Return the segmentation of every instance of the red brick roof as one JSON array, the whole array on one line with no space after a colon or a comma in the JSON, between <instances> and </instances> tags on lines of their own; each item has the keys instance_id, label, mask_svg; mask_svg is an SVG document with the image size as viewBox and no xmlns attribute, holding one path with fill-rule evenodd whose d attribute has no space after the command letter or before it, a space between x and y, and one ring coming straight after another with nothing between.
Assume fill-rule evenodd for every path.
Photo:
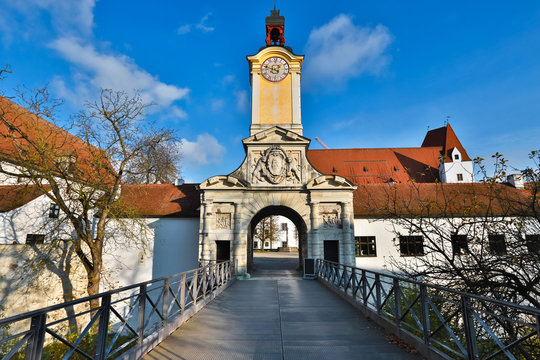
<instances>
[{"instance_id":1,"label":"red brick roof","mask_svg":"<svg viewBox=\"0 0 540 360\"><path fill-rule=\"evenodd\" d=\"M93 180L102 180L112 181L114 172L105 153L66 131L27 110L4 97L0 96L0 160L16 163L24 153L23 165L27 166L31 164L37 166L42 166L52 170L63 157L74 157L78 166L72 175L89 181ZM13 127L20 129L27 138L20 135ZM46 156L40 155L40 150L45 149ZM96 175L96 171L103 172L99 179ZM6 120L10 125L8 127Z\"/></svg>"},{"instance_id":2,"label":"red brick roof","mask_svg":"<svg viewBox=\"0 0 540 360\"><path fill-rule=\"evenodd\" d=\"M442 147L442 153L445 157L443 162L452 162L451 152L453 148L457 148L461 154L463 161L471 161L471 160L466 151L460 142L452 128L449 123L444 127L443 127L428 131L424 140L421 147Z\"/></svg>"},{"instance_id":3,"label":"red brick roof","mask_svg":"<svg viewBox=\"0 0 540 360\"><path fill-rule=\"evenodd\" d=\"M200 199L200 192L197 187L198 184L187 184L177 187L171 184L126 184L122 186L120 201L126 204L135 211L138 216L157 217L199 217Z\"/></svg>"},{"instance_id":4,"label":"red brick roof","mask_svg":"<svg viewBox=\"0 0 540 360\"><path fill-rule=\"evenodd\" d=\"M516 189L510 186L502 184L489 185L481 183L462 183L458 184L440 183L411 183L407 184L372 184L359 186L354 193L354 215L364 217L379 217L400 215L429 216L476 216L489 214L494 215L522 215L529 212L531 203L530 192Z\"/></svg>"},{"instance_id":5,"label":"red brick roof","mask_svg":"<svg viewBox=\"0 0 540 360\"><path fill-rule=\"evenodd\" d=\"M346 178L354 184L377 184L386 183L391 179L399 183L406 183L412 180L416 182L434 182L438 180L439 154L442 147L420 147L418 148L390 148L368 149L333 149L307 150L307 156L312 165L318 170L325 174L336 174Z\"/></svg>"},{"instance_id":6,"label":"red brick roof","mask_svg":"<svg viewBox=\"0 0 540 360\"><path fill-rule=\"evenodd\" d=\"M13 210L18 208L30 202L40 196L44 194L44 191L36 186L30 185L0 185L0 212L5 212Z\"/></svg>"}]
</instances>

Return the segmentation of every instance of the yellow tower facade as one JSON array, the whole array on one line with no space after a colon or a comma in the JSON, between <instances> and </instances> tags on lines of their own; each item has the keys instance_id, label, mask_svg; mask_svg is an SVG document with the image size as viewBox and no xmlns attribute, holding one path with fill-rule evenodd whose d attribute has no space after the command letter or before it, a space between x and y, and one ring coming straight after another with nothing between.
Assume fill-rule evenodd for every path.
<instances>
[{"instance_id":1,"label":"yellow tower facade","mask_svg":"<svg viewBox=\"0 0 540 360\"><path fill-rule=\"evenodd\" d=\"M251 113L250 136L273 126L279 126L302 135L300 79L301 75L301 65L305 56L293 54L290 48L284 46L283 30L284 22L279 26L279 21L284 18L279 15L279 10L274 10L271 17L267 17L267 46L263 47L257 54L246 57L249 63L251 88ZM272 45L271 42L280 43L282 45Z\"/></svg>"}]
</instances>

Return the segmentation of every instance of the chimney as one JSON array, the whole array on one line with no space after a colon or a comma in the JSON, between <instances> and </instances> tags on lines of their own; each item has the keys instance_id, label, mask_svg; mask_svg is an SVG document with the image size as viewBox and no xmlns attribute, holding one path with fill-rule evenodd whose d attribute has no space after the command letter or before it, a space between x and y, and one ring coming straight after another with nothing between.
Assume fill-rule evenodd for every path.
<instances>
[{"instance_id":1,"label":"chimney","mask_svg":"<svg viewBox=\"0 0 540 360\"><path fill-rule=\"evenodd\" d=\"M511 185L517 189L524 189L524 185L523 176L520 174L512 174L507 176L507 182Z\"/></svg>"},{"instance_id":2,"label":"chimney","mask_svg":"<svg viewBox=\"0 0 540 360\"><path fill-rule=\"evenodd\" d=\"M175 180L174 185L175 187L179 187L183 185L184 184L184 180L182 178L178 178L176 179Z\"/></svg>"}]
</instances>

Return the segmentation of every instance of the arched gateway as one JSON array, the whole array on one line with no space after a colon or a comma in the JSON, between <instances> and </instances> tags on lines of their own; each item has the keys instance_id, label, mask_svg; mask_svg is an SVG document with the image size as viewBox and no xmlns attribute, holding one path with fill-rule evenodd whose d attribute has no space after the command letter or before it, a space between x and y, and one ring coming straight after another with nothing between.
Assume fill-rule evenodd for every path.
<instances>
[{"instance_id":1,"label":"arched gateway","mask_svg":"<svg viewBox=\"0 0 540 360\"><path fill-rule=\"evenodd\" d=\"M249 137L243 140L246 156L242 164L231 174L212 177L201 183L200 240L199 244L200 258L204 261L230 258L234 263L238 274L247 273L252 260L252 231L257 222L268 215L284 215L294 222L300 234L300 258L325 258L336 260L351 265L355 264L353 220L353 191L357 188L342 176L322 174L311 165L306 156L310 140L302 136L302 129L300 105L300 79L303 56L295 55L290 48L284 46L284 18L279 15L279 10L274 10L266 20L267 34L271 34L273 29L279 29L281 36L274 38L270 35L265 46L257 54L247 57L250 67L252 113Z\"/></svg>"}]
</instances>

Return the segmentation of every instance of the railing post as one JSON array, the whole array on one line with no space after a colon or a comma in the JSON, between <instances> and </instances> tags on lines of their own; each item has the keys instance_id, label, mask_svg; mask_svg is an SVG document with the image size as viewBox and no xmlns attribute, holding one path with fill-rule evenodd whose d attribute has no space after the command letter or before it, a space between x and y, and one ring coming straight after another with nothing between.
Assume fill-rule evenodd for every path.
<instances>
[{"instance_id":1,"label":"railing post","mask_svg":"<svg viewBox=\"0 0 540 360\"><path fill-rule=\"evenodd\" d=\"M395 314L394 314L396 322L396 326L399 328L400 327L402 310L401 309L401 300L400 295L401 291L399 281L399 279L395 278L393 280L394 291L395 307Z\"/></svg>"},{"instance_id":2,"label":"railing post","mask_svg":"<svg viewBox=\"0 0 540 360\"><path fill-rule=\"evenodd\" d=\"M351 286L351 292L353 297L356 298L356 294L358 289L356 285L357 285L356 274L356 268L354 267L352 267L350 282Z\"/></svg>"},{"instance_id":3,"label":"railing post","mask_svg":"<svg viewBox=\"0 0 540 360\"><path fill-rule=\"evenodd\" d=\"M207 292L207 280L210 267L207 267L202 270L202 277L203 275L202 282L202 288L203 300L206 296Z\"/></svg>"},{"instance_id":4,"label":"railing post","mask_svg":"<svg viewBox=\"0 0 540 360\"><path fill-rule=\"evenodd\" d=\"M362 269L362 296L364 304L364 305L367 309L368 303L368 294L367 287L368 289L367 283L366 270Z\"/></svg>"},{"instance_id":5,"label":"railing post","mask_svg":"<svg viewBox=\"0 0 540 360\"><path fill-rule=\"evenodd\" d=\"M427 288L425 284L420 284L420 297L421 311L423 331L423 339L425 344L429 346L431 344L430 335L431 331L430 328L429 307L428 300Z\"/></svg>"},{"instance_id":6,"label":"railing post","mask_svg":"<svg viewBox=\"0 0 540 360\"><path fill-rule=\"evenodd\" d=\"M47 313L41 313L32 317L30 327L31 335L28 340L25 355L25 359L35 360L39 360L41 359L44 341L45 335Z\"/></svg>"},{"instance_id":7,"label":"railing post","mask_svg":"<svg viewBox=\"0 0 540 360\"><path fill-rule=\"evenodd\" d=\"M470 360L475 360L479 359L477 344L476 333L474 326L474 322L471 313L470 305L470 301L468 297L464 295L461 295L461 305L464 327L465 334L467 346L468 358Z\"/></svg>"},{"instance_id":8,"label":"railing post","mask_svg":"<svg viewBox=\"0 0 540 360\"><path fill-rule=\"evenodd\" d=\"M145 310L146 305L147 289L146 283L140 286L139 295L138 313L137 328L138 337L137 342L138 346L142 346L144 335Z\"/></svg>"},{"instance_id":9,"label":"railing post","mask_svg":"<svg viewBox=\"0 0 540 360\"><path fill-rule=\"evenodd\" d=\"M195 270L194 273L192 280L192 293L193 305L195 306L197 301L198 289L198 270Z\"/></svg>"},{"instance_id":10,"label":"railing post","mask_svg":"<svg viewBox=\"0 0 540 360\"><path fill-rule=\"evenodd\" d=\"M181 276L180 291L180 313L181 315L184 314L185 308L185 303L186 293L185 295L186 289L186 275L184 272Z\"/></svg>"},{"instance_id":11,"label":"railing post","mask_svg":"<svg viewBox=\"0 0 540 360\"><path fill-rule=\"evenodd\" d=\"M376 309L378 314L382 313L381 312L381 291L380 276L379 274L375 274L375 278L376 296Z\"/></svg>"},{"instance_id":12,"label":"railing post","mask_svg":"<svg viewBox=\"0 0 540 360\"><path fill-rule=\"evenodd\" d=\"M111 299L111 295L107 294L102 297L101 302L101 312L99 321L98 334L97 344L96 351L96 360L105 360L106 358L107 338L110 315Z\"/></svg>"},{"instance_id":13,"label":"railing post","mask_svg":"<svg viewBox=\"0 0 540 360\"><path fill-rule=\"evenodd\" d=\"M168 321L169 305L170 282L170 281L169 277L164 280L162 298L163 299L162 308L163 321L162 322L162 327L166 326Z\"/></svg>"}]
</instances>

